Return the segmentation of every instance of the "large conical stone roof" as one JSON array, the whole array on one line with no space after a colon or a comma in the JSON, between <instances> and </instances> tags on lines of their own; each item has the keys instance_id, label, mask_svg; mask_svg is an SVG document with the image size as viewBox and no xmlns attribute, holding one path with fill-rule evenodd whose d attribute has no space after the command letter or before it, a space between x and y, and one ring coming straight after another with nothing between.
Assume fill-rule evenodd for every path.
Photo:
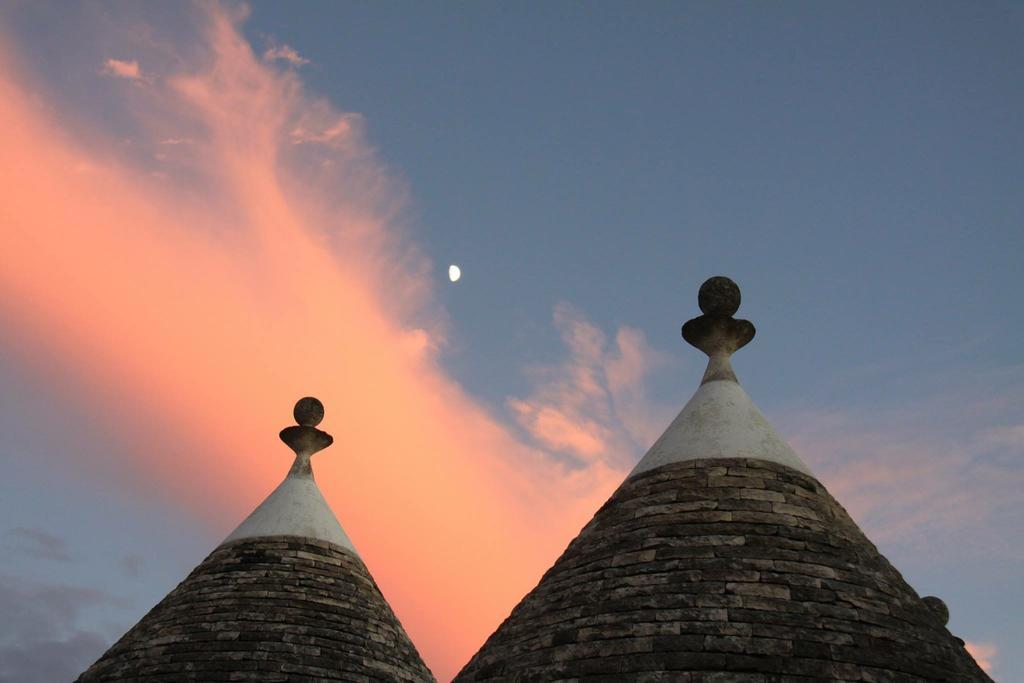
<instances>
[{"instance_id":1,"label":"large conical stone roof","mask_svg":"<svg viewBox=\"0 0 1024 683\"><path fill-rule=\"evenodd\" d=\"M81 683L105 681L430 681L434 680L316 485L310 464L312 454L331 444L333 438L316 428L324 409L317 399L304 398L295 406L297 425L283 430L280 437L296 452L296 460L280 486L217 548L190 575L146 615L77 680Z\"/></svg>"},{"instance_id":2,"label":"large conical stone roof","mask_svg":"<svg viewBox=\"0 0 1024 683\"><path fill-rule=\"evenodd\" d=\"M684 337L711 357L701 388L629 476L455 679L459 681L542 681L571 680L721 682L754 683L828 681L990 681L945 625L948 614L938 598L920 598L768 423L737 382L728 357L754 337L753 324L731 318L739 306L739 289L727 278L713 278L703 285L699 299L704 314L683 326Z\"/></svg>"}]
</instances>

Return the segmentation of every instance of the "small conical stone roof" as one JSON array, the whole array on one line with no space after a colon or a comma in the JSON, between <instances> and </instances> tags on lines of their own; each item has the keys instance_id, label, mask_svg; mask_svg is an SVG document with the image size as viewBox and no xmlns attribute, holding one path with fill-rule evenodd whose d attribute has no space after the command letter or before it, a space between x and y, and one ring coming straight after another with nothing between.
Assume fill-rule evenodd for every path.
<instances>
[{"instance_id":1,"label":"small conical stone roof","mask_svg":"<svg viewBox=\"0 0 1024 683\"><path fill-rule=\"evenodd\" d=\"M459 681L545 681L570 680L720 682L748 683L834 681L966 682L990 680L945 626L949 614L939 599L919 597L765 419L735 379L729 356L754 337L754 325L732 317L740 305L740 291L730 279L715 277L703 284L698 299L703 314L683 325L683 338L709 355L708 369L696 394L622 484L455 679Z\"/></svg>"},{"instance_id":2,"label":"small conical stone roof","mask_svg":"<svg viewBox=\"0 0 1024 683\"><path fill-rule=\"evenodd\" d=\"M114 681L434 681L430 673L317 487L310 463L311 455L333 443L330 435L316 428L323 416L323 405L309 396L295 404L296 425L283 430L280 437L297 455L290 471L276 490L185 579L77 679L82 683Z\"/></svg>"}]
</instances>

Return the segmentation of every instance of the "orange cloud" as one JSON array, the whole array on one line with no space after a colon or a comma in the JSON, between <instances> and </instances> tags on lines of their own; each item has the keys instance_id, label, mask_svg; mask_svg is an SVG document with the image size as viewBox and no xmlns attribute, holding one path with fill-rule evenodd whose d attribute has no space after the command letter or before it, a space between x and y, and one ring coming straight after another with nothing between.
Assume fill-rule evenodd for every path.
<instances>
[{"instance_id":1,"label":"orange cloud","mask_svg":"<svg viewBox=\"0 0 1024 683\"><path fill-rule=\"evenodd\" d=\"M335 445L316 458L317 476L327 497L427 661L441 679L452 676L541 574L618 482L622 472L599 463L589 468L568 468L519 441L443 372L436 356L447 332L443 313L431 296L431 266L395 226L402 198L376 166L356 124L331 133L351 117L308 95L294 73L278 71L254 55L230 12L206 9L203 59L167 60L168 73L132 98L140 135L132 144L166 155L158 174L138 157L123 156L101 128L30 96L32 75L16 71L0 49L0 212L0 315L8 348L45 379L75 392L110 438L120 440L133 459L84 462L70 456L61 461L69 479L86 476L109 480L111 496L167 497L227 533L283 476L291 459L275 433L288 422L292 401L305 394L319 395L328 409L323 426L335 436ZM331 144L293 145L296 127L319 132Z\"/></svg>"},{"instance_id":2,"label":"orange cloud","mask_svg":"<svg viewBox=\"0 0 1024 683\"><path fill-rule=\"evenodd\" d=\"M993 675L995 658L997 654L997 649L995 645L987 643L978 643L967 641L964 646L968 652L975 660L982 669L991 676Z\"/></svg>"}]
</instances>

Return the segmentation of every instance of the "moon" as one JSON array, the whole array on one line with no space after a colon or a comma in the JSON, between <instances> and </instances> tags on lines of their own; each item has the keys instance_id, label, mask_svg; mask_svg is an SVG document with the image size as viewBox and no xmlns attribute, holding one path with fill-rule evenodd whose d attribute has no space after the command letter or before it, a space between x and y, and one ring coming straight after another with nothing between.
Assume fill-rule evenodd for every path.
<instances>
[{"instance_id":1,"label":"moon","mask_svg":"<svg viewBox=\"0 0 1024 683\"><path fill-rule=\"evenodd\" d=\"M454 283L460 279L461 275L461 270L458 265L451 264L448 270L448 274L450 281Z\"/></svg>"}]
</instances>

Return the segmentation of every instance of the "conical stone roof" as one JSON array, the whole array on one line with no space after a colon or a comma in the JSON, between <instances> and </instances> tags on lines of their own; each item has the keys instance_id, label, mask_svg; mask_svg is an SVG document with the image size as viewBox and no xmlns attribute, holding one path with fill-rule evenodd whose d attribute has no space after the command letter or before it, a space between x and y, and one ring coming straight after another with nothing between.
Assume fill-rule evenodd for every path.
<instances>
[{"instance_id":1,"label":"conical stone roof","mask_svg":"<svg viewBox=\"0 0 1024 683\"><path fill-rule=\"evenodd\" d=\"M732 318L739 305L739 290L731 280L713 277L701 288L699 303L704 314L683 326L684 339L709 354L710 361L700 389L640 463L460 673L455 681L545 681L568 680L719 682L752 683L830 681L991 681L945 626L948 615L940 599L919 597L768 423L737 382L730 363L730 354L754 338L753 324Z\"/></svg>"},{"instance_id":2,"label":"conical stone roof","mask_svg":"<svg viewBox=\"0 0 1024 683\"><path fill-rule=\"evenodd\" d=\"M323 406L314 398L301 399L295 408L297 425L281 431L281 438L296 452L296 460L282 484L180 584L77 679L81 683L105 681L430 681L434 680L317 487L309 458L334 440L316 427L323 416Z\"/></svg>"}]
</instances>

